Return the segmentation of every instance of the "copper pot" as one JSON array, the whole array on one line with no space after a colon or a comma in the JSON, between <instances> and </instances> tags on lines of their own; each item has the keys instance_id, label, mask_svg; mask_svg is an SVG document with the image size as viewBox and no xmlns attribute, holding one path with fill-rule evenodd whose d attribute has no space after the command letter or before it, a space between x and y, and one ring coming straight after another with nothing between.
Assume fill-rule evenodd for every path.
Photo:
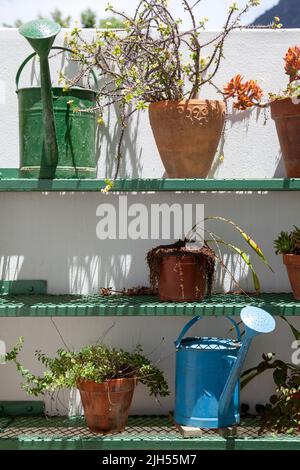
<instances>
[{"instance_id":1,"label":"copper pot","mask_svg":"<svg viewBox=\"0 0 300 470\"><path fill-rule=\"evenodd\" d=\"M289 278L295 299L300 301L300 255L288 254L284 254L283 257L284 264L285 264L287 269Z\"/></svg>"},{"instance_id":2,"label":"copper pot","mask_svg":"<svg viewBox=\"0 0 300 470\"><path fill-rule=\"evenodd\" d=\"M86 421L89 428L92 432L101 433L121 432L125 429L136 383L136 378L121 378L119 379L113 379L100 384L90 381L81 381L77 384L81 397Z\"/></svg>"},{"instance_id":3,"label":"copper pot","mask_svg":"<svg viewBox=\"0 0 300 470\"><path fill-rule=\"evenodd\" d=\"M287 177L292 178L300 178L300 104L295 103L289 98L286 99L273 101L271 104L271 115L275 122L278 136L286 170Z\"/></svg>"},{"instance_id":4,"label":"copper pot","mask_svg":"<svg viewBox=\"0 0 300 470\"><path fill-rule=\"evenodd\" d=\"M191 301L200 301L204 299L206 291L206 282L205 263L200 264L193 255L178 256L177 254L163 257L160 268L160 273L158 291L160 301L167 301L184 302Z\"/></svg>"},{"instance_id":5,"label":"copper pot","mask_svg":"<svg viewBox=\"0 0 300 470\"><path fill-rule=\"evenodd\" d=\"M168 177L173 178L206 178L209 172L219 143L225 120L225 102L217 100L198 100L195 99L186 101L163 101L151 103L149 107L149 116L152 129L158 149Z\"/></svg>"}]
</instances>

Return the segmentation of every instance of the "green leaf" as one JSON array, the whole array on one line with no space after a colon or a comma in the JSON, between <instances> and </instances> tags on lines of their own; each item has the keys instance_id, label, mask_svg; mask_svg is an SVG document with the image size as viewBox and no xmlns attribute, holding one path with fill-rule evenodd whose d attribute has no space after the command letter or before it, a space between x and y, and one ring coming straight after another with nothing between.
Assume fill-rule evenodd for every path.
<instances>
[{"instance_id":1,"label":"green leaf","mask_svg":"<svg viewBox=\"0 0 300 470\"><path fill-rule=\"evenodd\" d=\"M212 217L208 217L204 220L217 220L225 222L231 225L240 233L243 238L251 248L263 261L266 266L273 272L273 270L269 264L263 252L256 242L240 227L233 221L232 220L221 217L215 216L210 216Z\"/></svg>"},{"instance_id":2,"label":"green leaf","mask_svg":"<svg viewBox=\"0 0 300 470\"><path fill-rule=\"evenodd\" d=\"M289 326L296 340L300 340L300 331L297 330L285 317L281 316L281 317Z\"/></svg>"}]
</instances>

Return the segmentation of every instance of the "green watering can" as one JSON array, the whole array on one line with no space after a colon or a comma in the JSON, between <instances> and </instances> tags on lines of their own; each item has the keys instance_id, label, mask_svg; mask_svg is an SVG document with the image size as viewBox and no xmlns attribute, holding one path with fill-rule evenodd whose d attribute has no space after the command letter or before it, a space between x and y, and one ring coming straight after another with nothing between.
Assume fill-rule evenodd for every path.
<instances>
[{"instance_id":1,"label":"green watering can","mask_svg":"<svg viewBox=\"0 0 300 470\"><path fill-rule=\"evenodd\" d=\"M96 130L95 116L94 112L73 112L73 107L83 111L87 111L95 107L96 101L96 91L79 88L75 88L67 91L59 87L52 88L49 65L49 54L52 49L59 49L72 52L66 48L52 47L55 39L61 28L57 23L44 19L32 21L21 26L19 31L28 41L33 48L35 52L25 59L17 72L16 81L19 105L20 155L20 172L22 176L32 178L96 178L95 136ZM35 87L19 89L19 79L25 65L36 55L39 55L41 88ZM97 79L93 73L95 82L97 87Z\"/></svg>"}]
</instances>

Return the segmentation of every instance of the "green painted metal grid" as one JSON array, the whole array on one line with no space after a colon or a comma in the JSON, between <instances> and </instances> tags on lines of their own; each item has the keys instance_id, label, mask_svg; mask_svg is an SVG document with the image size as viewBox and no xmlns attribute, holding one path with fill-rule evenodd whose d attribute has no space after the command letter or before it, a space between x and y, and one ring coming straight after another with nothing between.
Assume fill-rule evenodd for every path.
<instances>
[{"instance_id":1,"label":"green painted metal grid","mask_svg":"<svg viewBox=\"0 0 300 470\"><path fill-rule=\"evenodd\" d=\"M138 192L157 191L300 191L300 178L276 178L254 179L170 179L166 178L154 179L118 179L115 183L112 191ZM99 191L106 186L105 179L56 179L52 180L42 179L31 179L19 177L19 173L18 169L0 169L0 192L12 191L13 192L32 191L43 192L62 191L73 192L80 191L95 192Z\"/></svg>"},{"instance_id":2,"label":"green painted metal grid","mask_svg":"<svg viewBox=\"0 0 300 470\"><path fill-rule=\"evenodd\" d=\"M257 418L251 418L243 419L235 437L222 437L218 432L213 430L203 431L202 437L188 438L183 438L177 428L171 423L167 417L157 416L141 416L137 417L130 417L125 431L119 434L99 435L90 432L86 426L84 418L79 417L73 418L56 417L52 418L34 417L21 417L14 419L0 418L0 449L102 449L146 449L160 450L221 449L300 449L300 433L292 436L283 434L277 435L267 432L260 433L259 422Z\"/></svg>"},{"instance_id":3,"label":"green painted metal grid","mask_svg":"<svg viewBox=\"0 0 300 470\"><path fill-rule=\"evenodd\" d=\"M206 316L222 316L227 315L232 316L239 315L242 308L248 305L254 305L265 309L274 315L293 316L300 315L300 302L295 300L291 294L263 294L259 297L228 294L211 296L200 303L183 303L161 302L157 297L149 296L117 296L105 297L98 295L85 296L65 295L56 296L52 295L36 295L6 295L0 296L0 317L34 317L85 316L192 316L200 314Z\"/></svg>"}]
</instances>

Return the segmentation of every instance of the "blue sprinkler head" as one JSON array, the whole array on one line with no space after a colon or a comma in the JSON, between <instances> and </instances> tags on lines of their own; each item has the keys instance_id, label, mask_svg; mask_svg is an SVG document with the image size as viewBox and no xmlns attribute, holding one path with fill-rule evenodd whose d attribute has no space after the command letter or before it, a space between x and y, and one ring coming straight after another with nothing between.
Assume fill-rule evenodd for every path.
<instances>
[{"instance_id":1,"label":"blue sprinkler head","mask_svg":"<svg viewBox=\"0 0 300 470\"><path fill-rule=\"evenodd\" d=\"M257 335L261 333L268 333L272 332L275 328L276 324L274 317L264 310L253 306L249 306L242 309L241 314L241 319L245 325L248 332L252 334L253 336Z\"/></svg>"}]
</instances>

